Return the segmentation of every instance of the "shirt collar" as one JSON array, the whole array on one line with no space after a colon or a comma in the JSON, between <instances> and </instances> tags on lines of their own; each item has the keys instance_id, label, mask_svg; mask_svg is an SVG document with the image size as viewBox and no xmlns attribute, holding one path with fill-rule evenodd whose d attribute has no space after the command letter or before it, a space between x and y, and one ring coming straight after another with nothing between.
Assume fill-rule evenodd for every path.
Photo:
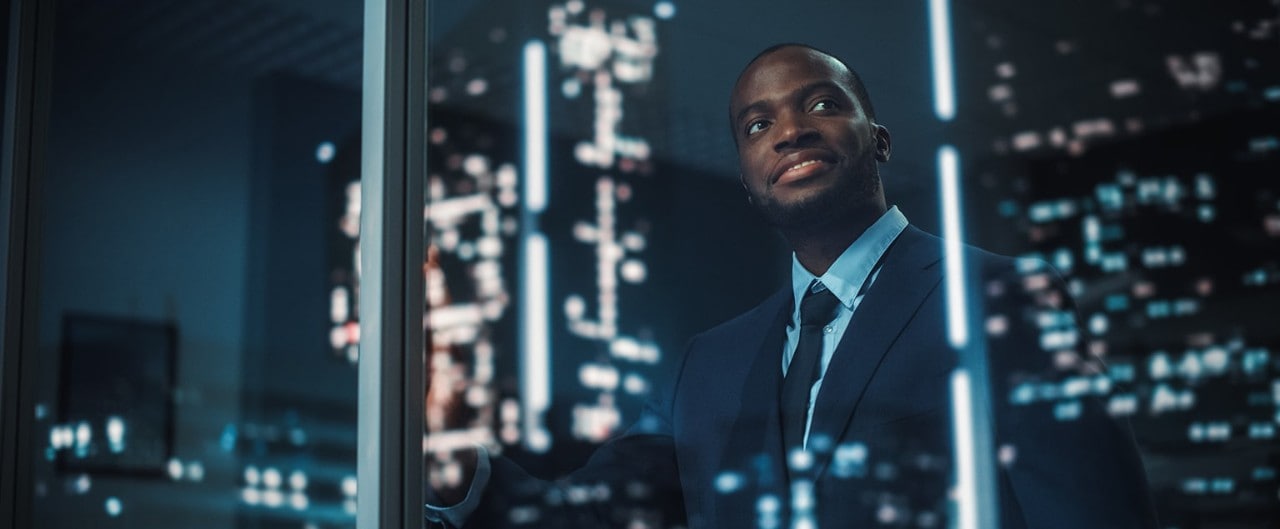
<instances>
[{"instance_id":1,"label":"shirt collar","mask_svg":"<svg viewBox=\"0 0 1280 529\"><path fill-rule=\"evenodd\" d=\"M818 280L837 297L846 308L852 309L854 301L883 255L888 248L908 224L907 218L894 206L887 211L849 246L833 263L821 277L816 277L803 266L793 252L792 257L792 286L794 305L794 311L798 311L803 297L814 280Z\"/></svg>"}]
</instances>

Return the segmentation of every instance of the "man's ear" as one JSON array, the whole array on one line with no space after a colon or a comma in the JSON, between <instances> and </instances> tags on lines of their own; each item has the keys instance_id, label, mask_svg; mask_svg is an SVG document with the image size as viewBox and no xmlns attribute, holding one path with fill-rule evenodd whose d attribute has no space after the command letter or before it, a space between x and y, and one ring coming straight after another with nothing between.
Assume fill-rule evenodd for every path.
<instances>
[{"instance_id":1,"label":"man's ear","mask_svg":"<svg viewBox=\"0 0 1280 529\"><path fill-rule=\"evenodd\" d=\"M891 152L891 136L888 129L881 125L873 123L873 135L875 143L875 156L876 160L882 163L889 161Z\"/></svg>"},{"instance_id":2,"label":"man's ear","mask_svg":"<svg viewBox=\"0 0 1280 529\"><path fill-rule=\"evenodd\" d=\"M739 178L739 182L745 192L747 196L747 200L749 204L754 204L752 196L750 190L747 186L742 174L740 172Z\"/></svg>"}]
</instances>

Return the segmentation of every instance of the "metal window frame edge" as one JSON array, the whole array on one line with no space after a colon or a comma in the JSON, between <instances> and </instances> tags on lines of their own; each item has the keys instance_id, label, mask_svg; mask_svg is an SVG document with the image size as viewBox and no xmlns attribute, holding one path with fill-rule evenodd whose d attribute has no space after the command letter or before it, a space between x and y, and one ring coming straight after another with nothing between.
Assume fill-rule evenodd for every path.
<instances>
[{"instance_id":1,"label":"metal window frame edge","mask_svg":"<svg viewBox=\"0 0 1280 529\"><path fill-rule=\"evenodd\" d=\"M423 527L423 421L425 380L423 315L424 299L422 267L424 248L426 89L428 0L365 0L362 126L361 298L359 302L361 341L358 371L357 527L416 528Z\"/></svg>"},{"instance_id":2,"label":"metal window frame edge","mask_svg":"<svg viewBox=\"0 0 1280 529\"><path fill-rule=\"evenodd\" d=\"M0 296L3 300L3 325L0 329L0 526L30 527L32 518L32 465L35 435L34 374L38 353L38 329L39 239L41 212L41 191L49 116L55 0L13 0L7 7L10 11L4 94L5 116L0 173L0 212L4 217L0 231L0 251L4 252Z\"/></svg>"}]
</instances>

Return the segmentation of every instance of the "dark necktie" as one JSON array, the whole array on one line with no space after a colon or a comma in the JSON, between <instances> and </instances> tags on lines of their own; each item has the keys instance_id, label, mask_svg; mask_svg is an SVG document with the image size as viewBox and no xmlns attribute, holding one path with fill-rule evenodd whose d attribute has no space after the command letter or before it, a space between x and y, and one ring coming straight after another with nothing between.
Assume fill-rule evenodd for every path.
<instances>
[{"instance_id":1,"label":"dark necktie","mask_svg":"<svg viewBox=\"0 0 1280 529\"><path fill-rule=\"evenodd\" d=\"M823 342L823 328L834 318L839 299L825 287L816 293L811 288L801 302L800 315L801 324L798 343L782 385L781 414L784 446L787 451L802 446L812 385L818 379Z\"/></svg>"}]
</instances>

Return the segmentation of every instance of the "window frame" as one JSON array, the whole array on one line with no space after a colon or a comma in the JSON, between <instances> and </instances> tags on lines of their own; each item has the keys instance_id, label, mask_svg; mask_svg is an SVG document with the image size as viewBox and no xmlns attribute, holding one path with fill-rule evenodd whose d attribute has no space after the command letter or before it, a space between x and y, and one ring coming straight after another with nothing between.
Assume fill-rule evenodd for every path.
<instances>
[{"instance_id":1,"label":"window frame","mask_svg":"<svg viewBox=\"0 0 1280 529\"><path fill-rule=\"evenodd\" d=\"M0 252L4 252L0 285L3 321L0 331L0 526L29 527L31 521L33 440L30 434L34 420L34 369L38 353L37 330L41 193L48 124L52 59L52 37L56 1L14 0L8 5L3 135L0 139L0 233Z\"/></svg>"},{"instance_id":2,"label":"window frame","mask_svg":"<svg viewBox=\"0 0 1280 529\"><path fill-rule=\"evenodd\" d=\"M365 0L362 130L362 240L363 296L360 302L362 346L359 364L358 489L366 500L357 502L357 527L422 528L422 467L424 360L422 258L425 244L423 238L426 108L427 0ZM0 138L0 260L0 297L3 301L0 334L0 526L28 527L31 520L35 361L39 353L37 339L41 186L47 137L52 63L52 38L56 0L14 0L8 4L3 134Z\"/></svg>"},{"instance_id":3,"label":"window frame","mask_svg":"<svg viewBox=\"0 0 1280 529\"><path fill-rule=\"evenodd\" d=\"M426 145L427 0L366 0L362 140L361 284L361 346L359 364L358 473L357 527L416 528L423 527L423 436L425 381L423 316L424 306L423 278Z\"/></svg>"}]
</instances>

